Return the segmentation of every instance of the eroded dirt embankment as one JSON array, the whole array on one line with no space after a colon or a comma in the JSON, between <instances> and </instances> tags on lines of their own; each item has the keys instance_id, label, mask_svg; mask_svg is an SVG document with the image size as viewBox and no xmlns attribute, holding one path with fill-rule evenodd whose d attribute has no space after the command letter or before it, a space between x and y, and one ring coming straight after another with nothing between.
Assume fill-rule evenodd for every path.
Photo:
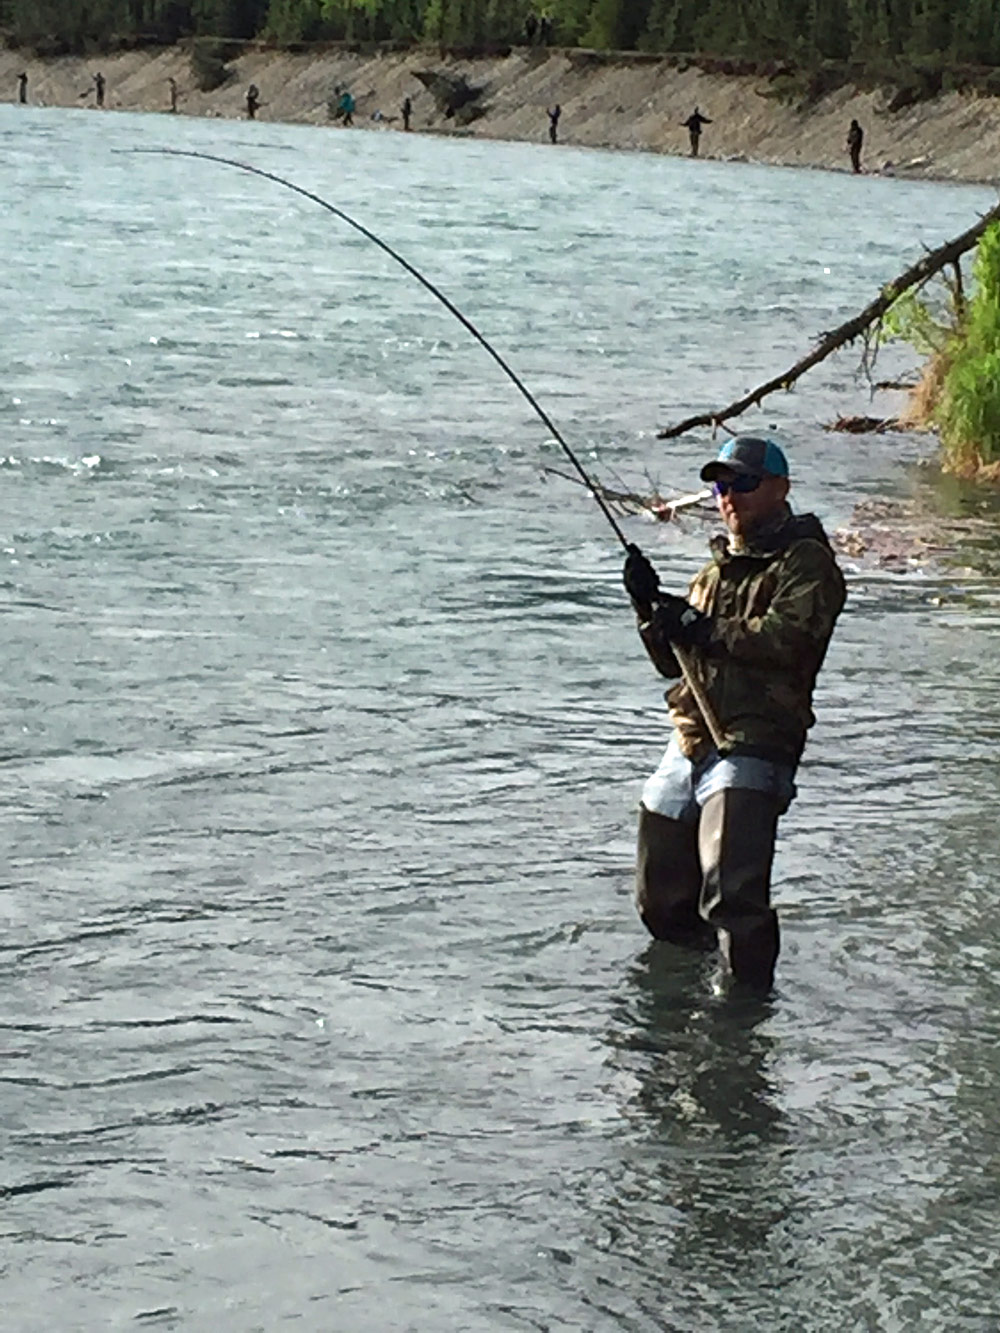
<instances>
[{"instance_id":1,"label":"eroded dirt embankment","mask_svg":"<svg viewBox=\"0 0 1000 1333\"><path fill-rule=\"evenodd\" d=\"M79 108L92 107L91 75L99 69L106 79L106 110L168 111L170 77L177 81L179 114L212 117L244 116L246 88L256 83L263 104L257 119L332 125L327 106L335 85L348 86L357 100L355 127L390 133L400 129L399 110L405 96L413 101L413 130L548 143L547 107L560 104L559 142L570 145L686 154L689 140L681 124L696 105L712 120L701 139L701 156L849 170L845 141L850 119L857 118L866 131L863 160L866 169L942 179L994 182L1000 174L1000 99L953 93L890 114L885 93L842 88L803 110L778 99L767 77L714 74L666 60L589 58L582 52L516 49L503 58L459 59L430 50L369 54L339 50L290 53L247 46L230 64L232 78L212 93L198 91L186 47L128 51L91 58L66 57L41 60L17 51L0 51L0 100L16 101L19 73L26 72L29 103ZM486 114L464 129L439 113L415 70L447 70L485 87Z\"/></svg>"}]
</instances>

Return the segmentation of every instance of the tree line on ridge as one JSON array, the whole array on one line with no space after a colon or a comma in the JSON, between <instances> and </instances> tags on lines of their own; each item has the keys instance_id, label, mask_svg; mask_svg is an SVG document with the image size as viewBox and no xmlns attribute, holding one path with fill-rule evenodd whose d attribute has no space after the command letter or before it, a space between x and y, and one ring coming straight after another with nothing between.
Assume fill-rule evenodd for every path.
<instances>
[{"instance_id":1,"label":"tree line on ridge","mask_svg":"<svg viewBox=\"0 0 1000 1333\"><path fill-rule=\"evenodd\" d=\"M0 0L0 30L10 44L34 48L41 54L79 52L142 42L170 43L189 36L273 41L276 45L328 41L413 43L427 42L476 52L539 41L528 15L549 20L541 29L552 45L608 51L709 54L760 63L779 62L798 70L827 70L833 83L859 73L884 78L915 70L926 84L925 95L968 82L969 66L985 75L1000 64L1000 7L992 0L535 0L414 0Z\"/></svg>"}]
</instances>

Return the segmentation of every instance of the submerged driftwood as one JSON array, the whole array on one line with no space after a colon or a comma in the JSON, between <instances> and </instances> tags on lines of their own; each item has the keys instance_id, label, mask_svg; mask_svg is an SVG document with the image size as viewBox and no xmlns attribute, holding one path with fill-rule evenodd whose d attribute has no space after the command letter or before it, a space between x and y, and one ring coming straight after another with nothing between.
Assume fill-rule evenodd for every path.
<instances>
[{"instance_id":1,"label":"submerged driftwood","mask_svg":"<svg viewBox=\"0 0 1000 1333\"><path fill-rule=\"evenodd\" d=\"M779 389L787 389L807 371L845 344L864 334L883 317L898 297L908 290L921 285L948 265L957 265L959 258L975 246L988 226L1000 219L1000 202L958 237L930 252L881 290L880 295L854 317L831 332L822 335L816 347L784 373L767 381L736 401L720 409L691 416L676 424L659 430L658 438L672 438L697 426L714 426L741 414L749 408L758 405L765 397Z\"/></svg>"},{"instance_id":2,"label":"submerged driftwood","mask_svg":"<svg viewBox=\"0 0 1000 1333\"><path fill-rule=\"evenodd\" d=\"M834 422L824 426L827 430L844 433L863 434L906 430L911 428L898 418L894 417L883 418L866 415L839 416Z\"/></svg>"},{"instance_id":3,"label":"submerged driftwood","mask_svg":"<svg viewBox=\"0 0 1000 1333\"><path fill-rule=\"evenodd\" d=\"M998 531L997 514L986 509L977 514L959 516L942 512L929 494L908 499L867 499L856 505L849 526L830 533L834 548L860 570L875 569L895 573L935 570L976 574L994 574ZM931 604L940 604L939 597L930 597Z\"/></svg>"}]
</instances>

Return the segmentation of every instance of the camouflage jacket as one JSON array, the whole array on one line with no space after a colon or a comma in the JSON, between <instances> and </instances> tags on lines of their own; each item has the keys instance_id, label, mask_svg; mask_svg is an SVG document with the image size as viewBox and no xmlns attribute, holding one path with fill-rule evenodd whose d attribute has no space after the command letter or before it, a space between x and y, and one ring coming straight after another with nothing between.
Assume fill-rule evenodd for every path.
<instances>
[{"instance_id":1,"label":"camouflage jacket","mask_svg":"<svg viewBox=\"0 0 1000 1333\"><path fill-rule=\"evenodd\" d=\"M797 763L814 718L811 706L813 690L835 623L845 601L845 584L822 526L814 515L795 516L787 507L777 520L755 536L752 543L736 550L725 535L712 540L713 559L695 576L688 599L712 619L708 641L689 653L728 740L726 751ZM688 686L681 680L666 695L680 747L688 757L697 759L712 747L711 737ZM651 658L663 676L676 677L681 671L668 644L647 621L639 630Z\"/></svg>"}]
</instances>

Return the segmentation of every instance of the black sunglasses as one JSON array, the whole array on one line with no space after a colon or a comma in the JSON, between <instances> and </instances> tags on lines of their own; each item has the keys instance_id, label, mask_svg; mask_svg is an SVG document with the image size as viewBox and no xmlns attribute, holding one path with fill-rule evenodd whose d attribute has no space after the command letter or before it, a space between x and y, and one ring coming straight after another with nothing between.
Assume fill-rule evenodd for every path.
<instances>
[{"instance_id":1,"label":"black sunglasses","mask_svg":"<svg viewBox=\"0 0 1000 1333\"><path fill-rule=\"evenodd\" d=\"M750 494L758 488L763 478L759 476L741 474L729 479L720 479L715 481L713 485L713 493L717 497L725 496L731 491L737 494Z\"/></svg>"}]
</instances>

